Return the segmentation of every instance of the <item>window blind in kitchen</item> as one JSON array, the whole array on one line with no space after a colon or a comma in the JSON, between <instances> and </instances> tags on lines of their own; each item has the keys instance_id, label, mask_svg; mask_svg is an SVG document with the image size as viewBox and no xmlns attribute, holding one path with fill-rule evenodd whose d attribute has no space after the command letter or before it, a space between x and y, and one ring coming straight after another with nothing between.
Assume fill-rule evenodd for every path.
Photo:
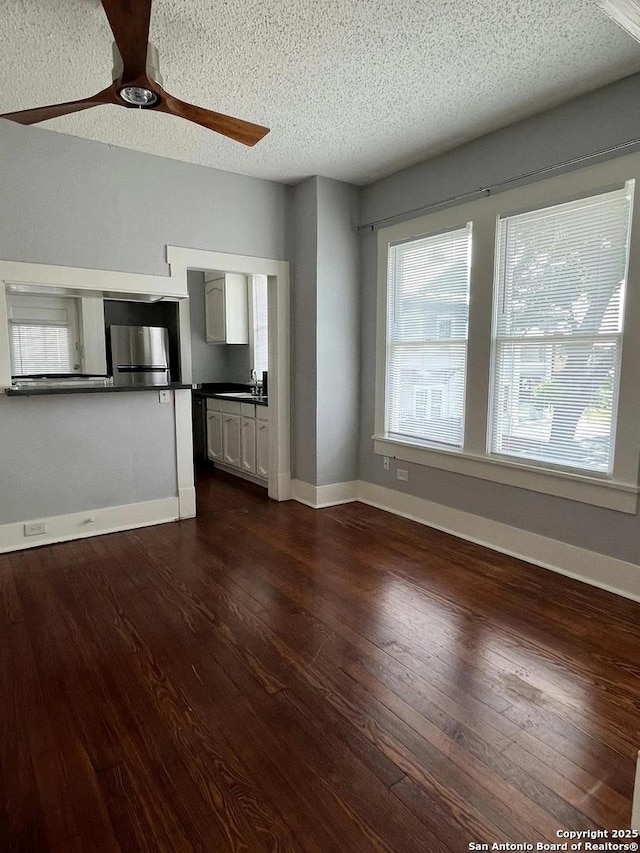
<instances>
[{"instance_id":1,"label":"window blind in kitchen","mask_svg":"<svg viewBox=\"0 0 640 853\"><path fill-rule=\"evenodd\" d=\"M622 338L622 328L634 181L630 181L621 189L543 209L502 218L497 229L498 258L495 281L489 443L492 454L541 461L548 465L608 474L612 471Z\"/></svg>"},{"instance_id":2,"label":"window blind in kitchen","mask_svg":"<svg viewBox=\"0 0 640 853\"><path fill-rule=\"evenodd\" d=\"M80 358L78 332L78 315L77 298L11 294L7 299L11 363L11 371L13 376L24 376L38 374L57 374L78 372L80 368Z\"/></svg>"},{"instance_id":3,"label":"window blind in kitchen","mask_svg":"<svg viewBox=\"0 0 640 853\"><path fill-rule=\"evenodd\" d=\"M253 275L252 300L253 334L253 367L256 371L260 380L263 372L268 370L268 280L266 275Z\"/></svg>"},{"instance_id":4,"label":"window blind in kitchen","mask_svg":"<svg viewBox=\"0 0 640 853\"><path fill-rule=\"evenodd\" d=\"M51 325L10 322L10 341L12 374L21 376L48 373L72 373L72 365L68 327Z\"/></svg>"},{"instance_id":5,"label":"window blind in kitchen","mask_svg":"<svg viewBox=\"0 0 640 853\"><path fill-rule=\"evenodd\" d=\"M386 427L388 436L458 449L463 442L468 315L472 228L470 222L463 228L413 239L389 246L386 375Z\"/></svg>"}]
</instances>

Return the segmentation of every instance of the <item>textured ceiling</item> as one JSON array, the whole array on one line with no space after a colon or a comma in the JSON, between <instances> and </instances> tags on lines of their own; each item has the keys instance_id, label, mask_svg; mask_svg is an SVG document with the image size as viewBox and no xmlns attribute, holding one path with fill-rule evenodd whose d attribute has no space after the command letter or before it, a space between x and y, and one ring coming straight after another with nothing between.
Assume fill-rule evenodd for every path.
<instances>
[{"instance_id":1,"label":"textured ceiling","mask_svg":"<svg viewBox=\"0 0 640 853\"><path fill-rule=\"evenodd\" d=\"M249 0L154 0L150 37L159 49L165 89L184 100L271 127L271 133L254 148L248 148L185 121L167 115L108 106L43 123L41 127L128 148L234 172L288 182L317 174L362 184L640 69L640 46L606 18L591 0ZM0 7L0 113L93 95L111 82L111 34L99 0L2 0Z\"/></svg>"}]
</instances>

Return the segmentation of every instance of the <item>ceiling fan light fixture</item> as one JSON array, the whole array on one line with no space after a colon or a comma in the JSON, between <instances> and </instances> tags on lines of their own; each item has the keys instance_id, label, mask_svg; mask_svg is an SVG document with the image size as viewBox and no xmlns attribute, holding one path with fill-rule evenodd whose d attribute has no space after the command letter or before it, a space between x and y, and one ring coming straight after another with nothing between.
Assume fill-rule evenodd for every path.
<instances>
[{"instance_id":1,"label":"ceiling fan light fixture","mask_svg":"<svg viewBox=\"0 0 640 853\"><path fill-rule=\"evenodd\" d=\"M119 92L120 97L130 105L142 108L150 107L158 102L158 96L148 88L136 86L130 86L128 87L123 87Z\"/></svg>"}]
</instances>

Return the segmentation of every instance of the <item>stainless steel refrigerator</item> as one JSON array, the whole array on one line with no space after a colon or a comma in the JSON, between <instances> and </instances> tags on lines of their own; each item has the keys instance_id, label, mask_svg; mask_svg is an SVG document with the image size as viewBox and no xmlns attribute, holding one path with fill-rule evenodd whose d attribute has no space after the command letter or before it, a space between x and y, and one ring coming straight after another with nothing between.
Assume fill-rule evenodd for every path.
<instances>
[{"instance_id":1,"label":"stainless steel refrigerator","mask_svg":"<svg viewBox=\"0 0 640 853\"><path fill-rule=\"evenodd\" d=\"M112 325L109 329L110 351L114 385L126 386L168 385L170 380L169 360L168 329L161 327L151 327Z\"/></svg>"}]
</instances>

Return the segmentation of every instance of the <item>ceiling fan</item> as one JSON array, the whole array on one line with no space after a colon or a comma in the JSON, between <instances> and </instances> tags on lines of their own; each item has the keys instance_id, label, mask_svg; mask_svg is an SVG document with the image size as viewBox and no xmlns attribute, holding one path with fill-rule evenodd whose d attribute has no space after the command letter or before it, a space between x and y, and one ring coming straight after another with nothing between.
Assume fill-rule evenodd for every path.
<instances>
[{"instance_id":1,"label":"ceiling fan","mask_svg":"<svg viewBox=\"0 0 640 853\"><path fill-rule=\"evenodd\" d=\"M3 114L0 117L25 125L32 124L105 104L159 111L183 118L249 146L253 146L269 132L268 128L184 102L164 91L159 70L157 49L148 41L152 0L101 0L115 40L113 48L114 58L113 81L110 86L91 97L69 102Z\"/></svg>"}]
</instances>

